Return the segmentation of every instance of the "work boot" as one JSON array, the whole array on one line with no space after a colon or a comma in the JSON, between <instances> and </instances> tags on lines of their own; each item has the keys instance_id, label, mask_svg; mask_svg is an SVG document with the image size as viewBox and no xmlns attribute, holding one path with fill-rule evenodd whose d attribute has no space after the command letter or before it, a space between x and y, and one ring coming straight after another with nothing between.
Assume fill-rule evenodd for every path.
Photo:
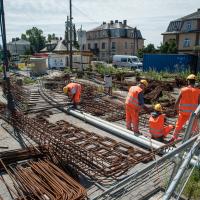
<instances>
[{"instance_id":1,"label":"work boot","mask_svg":"<svg viewBox=\"0 0 200 200\"><path fill-rule=\"evenodd\" d=\"M74 102L73 107L73 109L77 109L77 106Z\"/></svg>"}]
</instances>

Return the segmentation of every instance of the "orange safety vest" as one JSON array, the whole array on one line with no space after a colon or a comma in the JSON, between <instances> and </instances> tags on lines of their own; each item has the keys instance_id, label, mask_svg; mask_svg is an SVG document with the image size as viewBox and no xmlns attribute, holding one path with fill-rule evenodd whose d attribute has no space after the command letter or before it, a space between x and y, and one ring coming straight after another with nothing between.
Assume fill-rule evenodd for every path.
<instances>
[{"instance_id":1,"label":"orange safety vest","mask_svg":"<svg viewBox=\"0 0 200 200\"><path fill-rule=\"evenodd\" d=\"M126 99L126 100L125 104L135 109L136 109L140 110L141 106L139 105L138 94L143 91L142 88L141 88L138 86L134 86L130 87L128 95Z\"/></svg>"},{"instance_id":2,"label":"orange safety vest","mask_svg":"<svg viewBox=\"0 0 200 200\"><path fill-rule=\"evenodd\" d=\"M197 88L193 88L195 87L187 86L189 87L185 87L181 89L181 97L179 105L179 112L185 115L189 115L197 109L198 105L198 99L200 94L200 90Z\"/></svg>"},{"instance_id":3,"label":"orange safety vest","mask_svg":"<svg viewBox=\"0 0 200 200\"><path fill-rule=\"evenodd\" d=\"M150 117L149 122L149 130L153 138L159 138L163 136L163 132L164 126L165 115L164 114L160 114L159 116L155 118L152 116Z\"/></svg>"}]
</instances>

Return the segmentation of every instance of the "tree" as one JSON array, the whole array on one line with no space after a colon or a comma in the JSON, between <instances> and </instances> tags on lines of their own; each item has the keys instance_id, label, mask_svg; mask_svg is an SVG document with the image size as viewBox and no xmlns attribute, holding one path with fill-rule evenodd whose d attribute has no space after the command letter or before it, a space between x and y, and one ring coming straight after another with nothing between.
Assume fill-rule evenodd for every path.
<instances>
[{"instance_id":1,"label":"tree","mask_svg":"<svg viewBox=\"0 0 200 200\"><path fill-rule=\"evenodd\" d=\"M52 40L55 40L56 38L55 33L53 33L51 37L52 37Z\"/></svg>"},{"instance_id":2,"label":"tree","mask_svg":"<svg viewBox=\"0 0 200 200\"><path fill-rule=\"evenodd\" d=\"M48 42L51 42L52 40L56 40L56 38L55 33L51 34L48 34L47 39Z\"/></svg>"},{"instance_id":3,"label":"tree","mask_svg":"<svg viewBox=\"0 0 200 200\"><path fill-rule=\"evenodd\" d=\"M22 34L25 39L25 35L27 39L30 42L31 46L32 53L34 52L38 52L43 48L45 47L45 37L43 36L43 32L42 30L37 28L38 27L33 27L33 28L26 31L26 34Z\"/></svg>"},{"instance_id":4,"label":"tree","mask_svg":"<svg viewBox=\"0 0 200 200\"><path fill-rule=\"evenodd\" d=\"M152 43L148 44L145 48L144 46L143 48L138 50L137 54L139 58L142 58L143 56L143 54L148 53L156 53L156 49L154 45L155 44L150 44Z\"/></svg>"},{"instance_id":5,"label":"tree","mask_svg":"<svg viewBox=\"0 0 200 200\"><path fill-rule=\"evenodd\" d=\"M52 38L51 34L48 34L47 39L48 42L51 42Z\"/></svg>"},{"instance_id":6,"label":"tree","mask_svg":"<svg viewBox=\"0 0 200 200\"><path fill-rule=\"evenodd\" d=\"M160 53L164 53L168 54L173 53L177 53L178 50L177 49L176 41L173 39L168 40L170 41L163 43L165 44L161 44L160 48L159 46Z\"/></svg>"},{"instance_id":7,"label":"tree","mask_svg":"<svg viewBox=\"0 0 200 200\"><path fill-rule=\"evenodd\" d=\"M26 34L21 34L21 39L26 40L27 40Z\"/></svg>"}]
</instances>

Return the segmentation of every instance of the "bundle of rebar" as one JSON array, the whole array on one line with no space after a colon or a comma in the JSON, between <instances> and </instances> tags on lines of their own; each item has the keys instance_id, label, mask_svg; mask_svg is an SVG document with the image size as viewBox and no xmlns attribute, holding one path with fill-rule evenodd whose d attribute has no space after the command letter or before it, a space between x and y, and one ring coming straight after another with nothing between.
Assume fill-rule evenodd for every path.
<instances>
[{"instance_id":1,"label":"bundle of rebar","mask_svg":"<svg viewBox=\"0 0 200 200\"><path fill-rule=\"evenodd\" d=\"M4 181L4 182L9 190L10 194L14 197L18 199L35 199L42 200L46 199L53 200L77 200L86 199L86 190L78 183L69 176L63 171L47 160L43 161L42 159L38 161L26 161L16 165L14 164L10 165L7 167L1 162L5 166L6 171L13 183L14 189L11 188L1 176L0 180Z\"/></svg>"}]
</instances>

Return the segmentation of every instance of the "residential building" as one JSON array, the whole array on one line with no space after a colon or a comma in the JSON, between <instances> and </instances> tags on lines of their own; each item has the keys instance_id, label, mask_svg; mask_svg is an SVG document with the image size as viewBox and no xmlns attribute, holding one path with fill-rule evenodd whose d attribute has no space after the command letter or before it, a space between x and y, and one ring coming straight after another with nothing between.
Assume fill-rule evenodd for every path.
<instances>
[{"instance_id":1,"label":"residential building","mask_svg":"<svg viewBox=\"0 0 200 200\"><path fill-rule=\"evenodd\" d=\"M7 45L7 49L10 51L11 55L21 55L25 54L25 52L30 50L30 42L22 39L17 38L13 38L11 43L10 41Z\"/></svg>"},{"instance_id":2,"label":"residential building","mask_svg":"<svg viewBox=\"0 0 200 200\"><path fill-rule=\"evenodd\" d=\"M90 50L96 55L97 59L109 62L112 60L112 56L115 55L135 55L139 49L143 48L144 44L144 39L142 36L141 32L136 27L134 28L127 25L127 20L122 21L124 22L120 22L117 20L113 21L110 21L110 23L103 22L100 26L86 32L86 50Z\"/></svg>"},{"instance_id":3,"label":"residential building","mask_svg":"<svg viewBox=\"0 0 200 200\"><path fill-rule=\"evenodd\" d=\"M167 32L162 33L163 37L163 44L171 39L175 40L177 45L178 51L180 53L197 54L198 49L199 51L200 43L200 9L197 10L197 11L193 13L173 21L171 21L166 31Z\"/></svg>"}]
</instances>

